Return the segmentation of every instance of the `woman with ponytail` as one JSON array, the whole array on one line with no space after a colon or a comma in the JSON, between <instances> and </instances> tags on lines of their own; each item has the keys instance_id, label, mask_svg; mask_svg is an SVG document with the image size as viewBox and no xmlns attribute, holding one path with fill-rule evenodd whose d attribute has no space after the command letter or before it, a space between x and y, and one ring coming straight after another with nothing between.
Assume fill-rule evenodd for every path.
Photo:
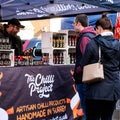
<instances>
[{"instance_id":1,"label":"woman with ponytail","mask_svg":"<svg viewBox=\"0 0 120 120\"><path fill-rule=\"evenodd\" d=\"M112 24L110 20L105 13L100 19L99 18L96 22L96 31L98 35L89 42L86 47L85 53L82 60L80 62L80 66L82 69L85 65L95 63L98 61L99 57L98 49L101 48L101 63L103 64L104 68L104 80L99 82L87 84L86 97L86 112L87 120L112 120L113 113L116 105L117 100L120 99L120 42L114 38L113 33L113 29Z\"/></svg>"}]
</instances>

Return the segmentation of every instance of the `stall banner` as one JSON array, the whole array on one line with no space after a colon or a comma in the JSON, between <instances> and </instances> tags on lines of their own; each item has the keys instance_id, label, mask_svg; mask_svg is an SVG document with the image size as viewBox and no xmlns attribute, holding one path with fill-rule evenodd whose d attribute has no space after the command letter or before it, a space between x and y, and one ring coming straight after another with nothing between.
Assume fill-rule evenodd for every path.
<instances>
[{"instance_id":1,"label":"stall banner","mask_svg":"<svg viewBox=\"0 0 120 120\"><path fill-rule=\"evenodd\" d=\"M0 21L6 21L10 19L15 18L22 20L38 19L43 18L48 18L55 17L66 16L74 15L82 13L97 13L107 11L111 11L105 8L96 6L98 5L98 4L95 6L90 4L85 4L84 0L83 2L70 0L36 0L28 0L27 2L19 0L0 0L0 6L1 4L0 11Z\"/></svg>"},{"instance_id":2,"label":"stall banner","mask_svg":"<svg viewBox=\"0 0 120 120\"><path fill-rule=\"evenodd\" d=\"M75 17L64 17L62 18L61 19L61 30L73 30L74 28L73 24ZM103 13L99 14L101 13L99 13L95 14L87 15L89 20L89 24L90 26L94 26L95 28L95 24L98 19L101 18L102 14ZM113 26L117 25L116 24L116 19L117 13L108 13L107 16L111 21Z\"/></svg>"},{"instance_id":3,"label":"stall banner","mask_svg":"<svg viewBox=\"0 0 120 120\"><path fill-rule=\"evenodd\" d=\"M16 67L0 68L0 113L2 108L3 114L0 114L0 119L4 116L8 117L9 120L74 120L76 117L83 116L83 113L80 104L80 100L75 88L74 82L70 73L70 69L74 68L72 67L74 66L67 66L61 65L63 66L38 66L20 67Z\"/></svg>"},{"instance_id":4,"label":"stall banner","mask_svg":"<svg viewBox=\"0 0 120 120\"><path fill-rule=\"evenodd\" d=\"M118 12L117 15L115 28L114 33L115 38L119 40L120 40L120 12Z\"/></svg>"}]
</instances>

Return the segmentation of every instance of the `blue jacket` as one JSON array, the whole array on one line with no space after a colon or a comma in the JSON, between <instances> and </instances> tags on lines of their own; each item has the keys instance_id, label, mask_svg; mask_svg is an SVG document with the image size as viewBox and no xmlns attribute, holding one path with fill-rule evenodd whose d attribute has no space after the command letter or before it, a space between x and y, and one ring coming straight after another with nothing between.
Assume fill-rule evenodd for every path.
<instances>
[{"instance_id":1,"label":"blue jacket","mask_svg":"<svg viewBox=\"0 0 120 120\"><path fill-rule=\"evenodd\" d=\"M104 75L105 77L103 81L95 83L87 84L87 90L86 95L87 99L105 100L109 100L111 101L120 99L120 42L119 42L112 36L103 36L99 35L92 40L92 41L87 44L85 53L82 60L81 59L80 65L82 69L84 65L85 65L97 62L99 57L98 50L98 46L102 47L101 48L102 56L101 62L103 63L104 69Z\"/></svg>"}]
</instances>

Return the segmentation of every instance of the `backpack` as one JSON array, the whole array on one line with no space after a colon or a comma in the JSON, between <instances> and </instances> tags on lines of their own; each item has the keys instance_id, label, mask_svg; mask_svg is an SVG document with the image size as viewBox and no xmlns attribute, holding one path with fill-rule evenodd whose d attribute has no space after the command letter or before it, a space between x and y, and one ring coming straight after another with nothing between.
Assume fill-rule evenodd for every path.
<instances>
[{"instance_id":1,"label":"backpack","mask_svg":"<svg viewBox=\"0 0 120 120\"><path fill-rule=\"evenodd\" d=\"M90 39L93 39L96 36L95 34L89 32L88 33L84 33L80 35L79 38L78 38L79 40L77 41L77 44L80 44L81 40L82 37L89 37ZM73 77L74 77L76 83L82 83L82 75L78 73L74 70L74 74ZM80 52L79 50L81 50L79 49L79 46L77 47L77 45L76 45L76 50ZM81 55L83 55L81 54ZM81 57L82 57L82 56ZM76 68L75 68L76 69Z\"/></svg>"},{"instance_id":2,"label":"backpack","mask_svg":"<svg viewBox=\"0 0 120 120\"><path fill-rule=\"evenodd\" d=\"M96 35L90 32L86 32L88 33L84 33L79 36L82 37L89 37L91 39L95 37Z\"/></svg>"}]
</instances>

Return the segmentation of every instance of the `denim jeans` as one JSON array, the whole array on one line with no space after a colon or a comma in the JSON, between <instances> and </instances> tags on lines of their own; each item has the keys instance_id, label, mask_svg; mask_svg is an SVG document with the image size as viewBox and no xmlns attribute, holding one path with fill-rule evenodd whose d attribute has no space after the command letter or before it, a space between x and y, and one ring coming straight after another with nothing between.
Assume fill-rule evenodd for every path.
<instances>
[{"instance_id":1,"label":"denim jeans","mask_svg":"<svg viewBox=\"0 0 120 120\"><path fill-rule=\"evenodd\" d=\"M86 85L84 84L76 84L76 88L78 92L80 98L81 104L82 110L83 108L84 116L84 120L86 120L86 111L85 100L86 96L85 98L86 90Z\"/></svg>"}]
</instances>

